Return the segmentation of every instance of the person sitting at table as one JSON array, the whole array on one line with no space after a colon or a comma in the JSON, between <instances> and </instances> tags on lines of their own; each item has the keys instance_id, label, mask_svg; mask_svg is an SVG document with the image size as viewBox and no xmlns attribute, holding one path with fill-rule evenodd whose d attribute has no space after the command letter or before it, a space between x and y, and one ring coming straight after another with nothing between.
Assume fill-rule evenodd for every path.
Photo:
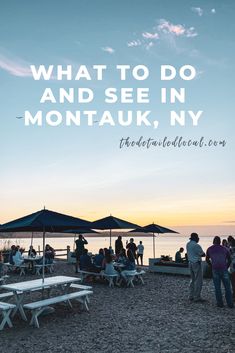
<instances>
[{"instance_id":1,"label":"person sitting at table","mask_svg":"<svg viewBox=\"0 0 235 353\"><path fill-rule=\"evenodd\" d=\"M118 263L126 265L127 261L126 250L123 248L122 248L117 259L117 261Z\"/></svg>"},{"instance_id":2,"label":"person sitting at table","mask_svg":"<svg viewBox=\"0 0 235 353\"><path fill-rule=\"evenodd\" d=\"M126 263L124 269L125 270L129 271L134 270L136 269L135 260L135 259L131 250L128 250L127 253L127 258Z\"/></svg>"},{"instance_id":3,"label":"person sitting at table","mask_svg":"<svg viewBox=\"0 0 235 353\"><path fill-rule=\"evenodd\" d=\"M16 253L17 249L15 245L12 245L11 248L9 255L9 260L8 260L10 264L14 265L13 257Z\"/></svg>"},{"instance_id":4,"label":"person sitting at table","mask_svg":"<svg viewBox=\"0 0 235 353\"><path fill-rule=\"evenodd\" d=\"M22 255L22 250L24 249L20 249L17 245L15 255L13 257L13 262L16 267L17 267L21 266L24 262L24 259Z\"/></svg>"},{"instance_id":5,"label":"person sitting at table","mask_svg":"<svg viewBox=\"0 0 235 353\"><path fill-rule=\"evenodd\" d=\"M114 256L114 252L112 246L110 244L109 249L109 253L113 256Z\"/></svg>"},{"instance_id":6,"label":"person sitting at table","mask_svg":"<svg viewBox=\"0 0 235 353\"><path fill-rule=\"evenodd\" d=\"M54 249L48 244L46 244L45 251L45 264L52 264L54 259L55 253Z\"/></svg>"},{"instance_id":7,"label":"person sitting at table","mask_svg":"<svg viewBox=\"0 0 235 353\"><path fill-rule=\"evenodd\" d=\"M104 252L102 248L100 249L99 250L99 254L97 254L95 255L93 263L96 268L101 270L102 268L102 266L104 258Z\"/></svg>"},{"instance_id":8,"label":"person sitting at table","mask_svg":"<svg viewBox=\"0 0 235 353\"><path fill-rule=\"evenodd\" d=\"M104 258L102 264L102 269L105 269L106 261L106 256L110 254L110 252L108 248L104 248Z\"/></svg>"},{"instance_id":9,"label":"person sitting at table","mask_svg":"<svg viewBox=\"0 0 235 353\"><path fill-rule=\"evenodd\" d=\"M127 253L127 259L124 269L120 272L121 276L125 281L126 283L127 281L127 274L131 271L135 271L136 269L135 263L135 259L131 250L128 250Z\"/></svg>"},{"instance_id":10,"label":"person sitting at table","mask_svg":"<svg viewBox=\"0 0 235 353\"><path fill-rule=\"evenodd\" d=\"M106 262L105 266L104 273L108 275L114 275L118 276L115 278L119 278L120 275L119 275L118 271L115 270L113 262L112 256L111 254L107 254L105 258ZM116 283L117 285L117 281L116 279Z\"/></svg>"},{"instance_id":11,"label":"person sitting at table","mask_svg":"<svg viewBox=\"0 0 235 353\"><path fill-rule=\"evenodd\" d=\"M99 273L101 270L101 268L97 268L92 262L91 258L88 254L88 250L84 248L83 253L80 257L80 263L79 261L80 270L83 271ZM91 281L96 278L91 274L91 275L86 277L86 280L90 282Z\"/></svg>"},{"instance_id":12,"label":"person sitting at table","mask_svg":"<svg viewBox=\"0 0 235 353\"><path fill-rule=\"evenodd\" d=\"M80 266L80 270L86 271L90 271L91 267L92 267L92 263L91 258L88 254L88 250L84 248L83 253L80 257L80 261L79 266Z\"/></svg>"},{"instance_id":13,"label":"person sitting at table","mask_svg":"<svg viewBox=\"0 0 235 353\"><path fill-rule=\"evenodd\" d=\"M28 252L28 256L31 257L36 257L36 253L37 255L35 248L34 250L33 245L30 245Z\"/></svg>"},{"instance_id":14,"label":"person sitting at table","mask_svg":"<svg viewBox=\"0 0 235 353\"><path fill-rule=\"evenodd\" d=\"M183 263L185 259L184 258L183 259L181 255L184 251L184 248L182 247L176 252L175 257L175 262L178 263Z\"/></svg>"}]
</instances>

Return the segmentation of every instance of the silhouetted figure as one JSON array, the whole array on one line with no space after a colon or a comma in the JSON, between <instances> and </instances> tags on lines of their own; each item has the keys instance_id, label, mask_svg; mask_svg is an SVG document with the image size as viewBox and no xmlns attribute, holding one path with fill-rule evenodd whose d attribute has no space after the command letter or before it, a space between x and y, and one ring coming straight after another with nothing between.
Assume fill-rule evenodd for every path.
<instances>
[{"instance_id":1,"label":"silhouetted figure","mask_svg":"<svg viewBox=\"0 0 235 353\"><path fill-rule=\"evenodd\" d=\"M229 249L231 257L230 271L231 277L231 281L233 292L233 299L235 302L235 240L231 235L230 237L229 235L228 240Z\"/></svg>"},{"instance_id":2,"label":"silhouetted figure","mask_svg":"<svg viewBox=\"0 0 235 353\"><path fill-rule=\"evenodd\" d=\"M79 236L77 240L75 241L76 247L75 254L76 252L76 259L75 272L77 273L78 271L79 263L81 255L83 255L85 247L88 243L86 239L84 238L82 234L79 234Z\"/></svg>"},{"instance_id":3,"label":"silhouetted figure","mask_svg":"<svg viewBox=\"0 0 235 353\"><path fill-rule=\"evenodd\" d=\"M16 246L14 245L12 245L11 248L9 255L9 263L13 265L14 265L13 257L15 254L17 250Z\"/></svg>"},{"instance_id":4,"label":"silhouetted figure","mask_svg":"<svg viewBox=\"0 0 235 353\"><path fill-rule=\"evenodd\" d=\"M185 262L185 261L184 257L183 259L181 255L184 251L184 248L182 247L176 252L175 257L175 262L177 263L181 263Z\"/></svg>"},{"instance_id":5,"label":"silhouetted figure","mask_svg":"<svg viewBox=\"0 0 235 353\"><path fill-rule=\"evenodd\" d=\"M199 240L199 237L197 233L192 233L190 237L190 241L187 244L187 253L188 259L191 278L189 290L190 290L189 296L189 300L193 300L196 302L201 302L205 301L201 298L201 293L203 281L203 276L201 262L201 258L206 255L205 254L202 249L200 245L198 244Z\"/></svg>"},{"instance_id":6,"label":"silhouetted figure","mask_svg":"<svg viewBox=\"0 0 235 353\"><path fill-rule=\"evenodd\" d=\"M233 308L233 303L232 294L228 269L231 263L231 259L229 251L226 247L221 245L221 241L220 237L216 236L213 241L213 245L207 249L206 258L207 263L212 266L212 271L213 279L215 290L215 294L218 307L223 307L223 299L221 289L221 282L223 283L225 290L225 296L228 307Z\"/></svg>"},{"instance_id":7,"label":"silhouetted figure","mask_svg":"<svg viewBox=\"0 0 235 353\"><path fill-rule=\"evenodd\" d=\"M140 241L137 247L137 263L139 266L139 259L140 257L141 265L142 267L143 265L143 260L144 248L144 244L143 246L142 241Z\"/></svg>"},{"instance_id":8,"label":"silhouetted figure","mask_svg":"<svg viewBox=\"0 0 235 353\"><path fill-rule=\"evenodd\" d=\"M115 252L116 256L118 256L123 248L122 238L123 237L119 235L115 242Z\"/></svg>"},{"instance_id":9,"label":"silhouetted figure","mask_svg":"<svg viewBox=\"0 0 235 353\"><path fill-rule=\"evenodd\" d=\"M135 239L131 238L129 243L126 245L126 249L129 250L131 251L129 252L131 252L134 259L138 258L137 257L136 253L137 249L137 247L135 243L134 244L134 240Z\"/></svg>"},{"instance_id":10,"label":"silhouetted figure","mask_svg":"<svg viewBox=\"0 0 235 353\"><path fill-rule=\"evenodd\" d=\"M32 245L30 245L28 252L28 256L31 257L36 257L36 253L37 254L35 249L34 249Z\"/></svg>"},{"instance_id":11,"label":"silhouetted figure","mask_svg":"<svg viewBox=\"0 0 235 353\"><path fill-rule=\"evenodd\" d=\"M102 268L102 266L104 258L104 252L102 248L100 249L99 250L99 254L95 255L93 263L95 266L101 270Z\"/></svg>"},{"instance_id":12,"label":"silhouetted figure","mask_svg":"<svg viewBox=\"0 0 235 353\"><path fill-rule=\"evenodd\" d=\"M55 250L48 244L46 244L45 249L45 264L52 264L55 256Z\"/></svg>"},{"instance_id":13,"label":"silhouetted figure","mask_svg":"<svg viewBox=\"0 0 235 353\"><path fill-rule=\"evenodd\" d=\"M222 242L222 246L227 247L225 248L229 248L229 245L227 239L223 239Z\"/></svg>"}]
</instances>

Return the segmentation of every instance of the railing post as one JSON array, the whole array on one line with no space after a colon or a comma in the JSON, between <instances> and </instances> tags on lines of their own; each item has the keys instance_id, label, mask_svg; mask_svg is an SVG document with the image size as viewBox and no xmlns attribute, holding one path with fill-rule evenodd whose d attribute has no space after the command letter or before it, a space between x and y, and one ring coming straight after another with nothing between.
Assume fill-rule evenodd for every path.
<instances>
[{"instance_id":1,"label":"railing post","mask_svg":"<svg viewBox=\"0 0 235 353\"><path fill-rule=\"evenodd\" d=\"M70 250L70 246L68 244L67 249L67 260L68 262Z\"/></svg>"},{"instance_id":2,"label":"railing post","mask_svg":"<svg viewBox=\"0 0 235 353\"><path fill-rule=\"evenodd\" d=\"M40 249L40 245L38 245L38 250L39 256L41 254Z\"/></svg>"}]
</instances>

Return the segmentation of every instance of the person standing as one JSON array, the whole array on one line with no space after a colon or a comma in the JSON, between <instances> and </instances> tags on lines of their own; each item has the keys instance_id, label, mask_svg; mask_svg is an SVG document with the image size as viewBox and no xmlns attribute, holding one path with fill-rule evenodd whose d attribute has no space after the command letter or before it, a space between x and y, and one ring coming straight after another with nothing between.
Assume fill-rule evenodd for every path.
<instances>
[{"instance_id":1,"label":"person standing","mask_svg":"<svg viewBox=\"0 0 235 353\"><path fill-rule=\"evenodd\" d=\"M115 252L116 256L118 256L123 248L122 236L119 235L115 242Z\"/></svg>"},{"instance_id":2,"label":"person standing","mask_svg":"<svg viewBox=\"0 0 235 353\"><path fill-rule=\"evenodd\" d=\"M126 249L130 251L131 252L134 259L138 258L137 257L136 253L137 249L137 247L135 243L134 244L134 240L135 239L131 238L129 243L126 245Z\"/></svg>"},{"instance_id":3,"label":"person standing","mask_svg":"<svg viewBox=\"0 0 235 353\"><path fill-rule=\"evenodd\" d=\"M225 290L225 296L228 307L233 308L233 303L231 287L229 274L228 269L231 263L231 259L229 251L226 247L221 245L221 240L219 236L215 236L213 241L213 245L208 248L206 254L206 260L208 264L212 266L212 271L213 279L215 290L215 294L218 307L223 307L223 301L221 289L221 282L223 283Z\"/></svg>"},{"instance_id":4,"label":"person standing","mask_svg":"<svg viewBox=\"0 0 235 353\"><path fill-rule=\"evenodd\" d=\"M78 268L80 259L80 256L83 255L85 247L83 247L87 244L88 244L87 240L84 238L82 234L79 234L79 236L77 240L75 241L76 247L75 254L76 252L76 261L75 270L76 274L78 272Z\"/></svg>"},{"instance_id":5,"label":"person standing","mask_svg":"<svg viewBox=\"0 0 235 353\"><path fill-rule=\"evenodd\" d=\"M230 251L231 258L230 271L231 281L233 292L233 301L235 301L235 240L231 235L229 239Z\"/></svg>"},{"instance_id":6,"label":"person standing","mask_svg":"<svg viewBox=\"0 0 235 353\"><path fill-rule=\"evenodd\" d=\"M197 233L192 233L190 237L190 241L188 242L186 246L190 272L191 279L189 289L189 300L196 302L201 302L205 301L201 298L201 293L203 281L203 276L201 262L201 258L206 255L205 254L202 249L200 245L198 244L199 240L199 237Z\"/></svg>"},{"instance_id":7,"label":"person standing","mask_svg":"<svg viewBox=\"0 0 235 353\"><path fill-rule=\"evenodd\" d=\"M144 247L142 243L142 241L140 241L137 247L137 265L139 265L139 259L140 257L141 265L142 267L143 265L143 261Z\"/></svg>"}]
</instances>

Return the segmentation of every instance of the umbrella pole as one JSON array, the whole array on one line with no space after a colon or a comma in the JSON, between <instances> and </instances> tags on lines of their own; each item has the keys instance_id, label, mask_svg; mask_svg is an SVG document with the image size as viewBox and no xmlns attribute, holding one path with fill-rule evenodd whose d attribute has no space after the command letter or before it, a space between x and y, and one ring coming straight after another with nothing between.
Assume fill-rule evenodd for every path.
<instances>
[{"instance_id":1,"label":"umbrella pole","mask_svg":"<svg viewBox=\"0 0 235 353\"><path fill-rule=\"evenodd\" d=\"M153 232L153 257L155 260L155 235Z\"/></svg>"},{"instance_id":2,"label":"umbrella pole","mask_svg":"<svg viewBox=\"0 0 235 353\"><path fill-rule=\"evenodd\" d=\"M45 274L45 228L43 228L43 261L42 276L42 281L44 284Z\"/></svg>"},{"instance_id":3,"label":"umbrella pole","mask_svg":"<svg viewBox=\"0 0 235 353\"><path fill-rule=\"evenodd\" d=\"M34 234L32 231L31 240L31 245L32 247Z\"/></svg>"},{"instance_id":4,"label":"umbrella pole","mask_svg":"<svg viewBox=\"0 0 235 353\"><path fill-rule=\"evenodd\" d=\"M75 242L77 234L75 232L74 236L73 247L73 253L75 250Z\"/></svg>"},{"instance_id":5,"label":"umbrella pole","mask_svg":"<svg viewBox=\"0 0 235 353\"><path fill-rule=\"evenodd\" d=\"M111 236L112 238L111 228L110 230L110 248L111 246Z\"/></svg>"}]
</instances>

